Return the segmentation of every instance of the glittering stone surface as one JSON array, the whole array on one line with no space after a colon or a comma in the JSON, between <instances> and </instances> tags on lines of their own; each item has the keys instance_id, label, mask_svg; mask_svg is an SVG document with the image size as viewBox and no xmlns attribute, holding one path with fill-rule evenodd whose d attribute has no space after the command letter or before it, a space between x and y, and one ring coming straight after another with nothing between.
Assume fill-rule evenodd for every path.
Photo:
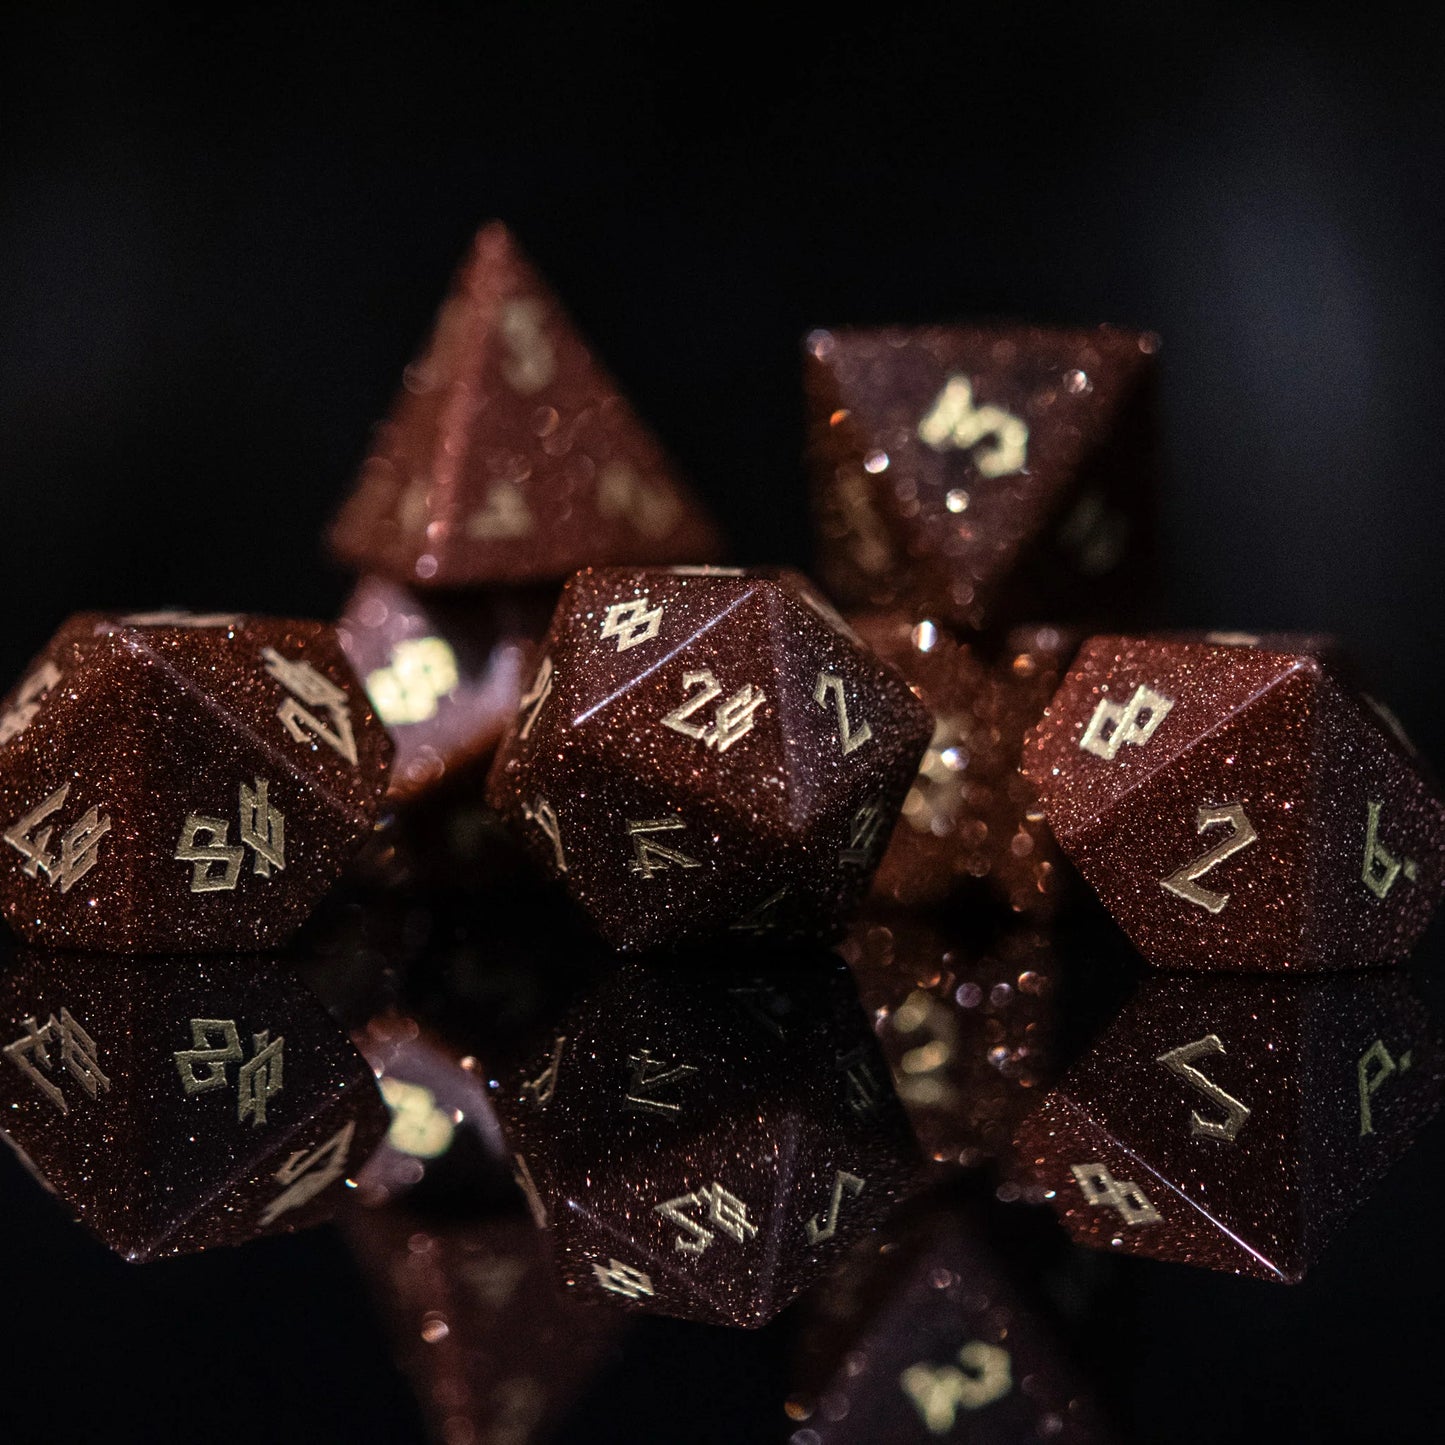
<instances>
[{"instance_id":1,"label":"glittering stone surface","mask_svg":"<svg viewBox=\"0 0 1445 1445\"><path fill-rule=\"evenodd\" d=\"M444 787L470 766L486 760L515 712L527 679L532 646L544 631L556 600L553 589L495 590L479 595L420 594L375 576L362 579L346 605L336 631L350 664L366 689L373 708L391 735L396 748L389 789L392 801L406 802Z\"/></svg>"},{"instance_id":2,"label":"glittering stone surface","mask_svg":"<svg viewBox=\"0 0 1445 1445\"><path fill-rule=\"evenodd\" d=\"M398 1363L412 1385L434 1438L450 1445L520 1445L549 1438L570 1403L611 1358L627 1323L614 1312L588 1308L565 1298L556 1283L543 1238L527 1219L508 1216L479 1221L442 1223L404 1209L357 1210L346 1220L346 1235L394 1343Z\"/></svg>"},{"instance_id":3,"label":"glittering stone surface","mask_svg":"<svg viewBox=\"0 0 1445 1445\"><path fill-rule=\"evenodd\" d=\"M573 894L613 946L642 949L704 934L829 931L865 890L932 731L931 717L898 674L863 646L800 574L789 572L750 573L675 569L582 571L566 585L516 724L499 750L488 785L489 800L516 825L532 856Z\"/></svg>"},{"instance_id":4,"label":"glittering stone surface","mask_svg":"<svg viewBox=\"0 0 1445 1445\"><path fill-rule=\"evenodd\" d=\"M1054 910L1065 887L1058 853L1030 783L1017 771L1025 733L1038 722L1081 639L1077 632L1042 624L1015 628L999 641L961 640L942 624L897 612L856 614L848 620L865 642L903 674L935 716L934 733L874 880L873 896L907 906L934 905L956 893L985 896L1015 913L1036 916Z\"/></svg>"},{"instance_id":5,"label":"glittering stone surface","mask_svg":"<svg viewBox=\"0 0 1445 1445\"><path fill-rule=\"evenodd\" d=\"M1445 806L1431 790L1392 721L1335 681L1335 670L1307 654L1251 644L1105 636L1088 641L1025 748L1023 769L1035 786L1055 837L1138 948L1158 966L1247 970L1358 967L1401 959L1418 939L1445 888Z\"/></svg>"},{"instance_id":6,"label":"glittering stone surface","mask_svg":"<svg viewBox=\"0 0 1445 1445\"><path fill-rule=\"evenodd\" d=\"M756 967L730 966L715 958L694 972L667 965L630 964L586 997L539 1045L524 1066L498 1079L495 1102L538 1217L550 1229L568 1290L622 1307L731 1325L762 1325L833 1261L841 1247L872 1227L916 1177L916 1148L845 968L832 959L788 962L755 951Z\"/></svg>"},{"instance_id":7,"label":"glittering stone surface","mask_svg":"<svg viewBox=\"0 0 1445 1445\"><path fill-rule=\"evenodd\" d=\"M576 332L559 302L528 263L505 227L493 223L480 230L440 312L427 347L405 373L402 388L331 534L333 551L345 564L411 584L439 588L559 580L580 565L716 560L720 539L695 497L676 478L671 463Z\"/></svg>"},{"instance_id":8,"label":"glittering stone surface","mask_svg":"<svg viewBox=\"0 0 1445 1445\"><path fill-rule=\"evenodd\" d=\"M852 606L895 607L965 627L993 626L1037 616L1071 619L1132 616L1144 589L1157 461L1153 385L1156 337L1107 327L1071 331L1029 327L927 327L813 332L804 345L820 576L835 598Z\"/></svg>"},{"instance_id":9,"label":"glittering stone surface","mask_svg":"<svg viewBox=\"0 0 1445 1445\"><path fill-rule=\"evenodd\" d=\"M160 970L151 961L27 950L0 979L0 1112L5 1138L94 1233L131 1262L184 1253L305 1227L330 1217L348 1191L347 1183L385 1132L387 1115L368 1065L313 996L282 964L268 958L183 958Z\"/></svg>"},{"instance_id":10,"label":"glittering stone surface","mask_svg":"<svg viewBox=\"0 0 1445 1445\"><path fill-rule=\"evenodd\" d=\"M1299 1281L1345 1216L1353 1211L1441 1104L1442 1058L1430 1021L1403 974L1381 973L1320 978L1150 978L1112 1026L1020 1128L1018 1159L1078 1243L1287 1282Z\"/></svg>"},{"instance_id":11,"label":"glittering stone surface","mask_svg":"<svg viewBox=\"0 0 1445 1445\"><path fill-rule=\"evenodd\" d=\"M31 941L114 952L187 952L262 948L284 943L329 888L372 828L386 784L392 749L328 625L319 622L164 613L125 617L79 614L66 623L0 707L0 907L14 928Z\"/></svg>"}]
</instances>

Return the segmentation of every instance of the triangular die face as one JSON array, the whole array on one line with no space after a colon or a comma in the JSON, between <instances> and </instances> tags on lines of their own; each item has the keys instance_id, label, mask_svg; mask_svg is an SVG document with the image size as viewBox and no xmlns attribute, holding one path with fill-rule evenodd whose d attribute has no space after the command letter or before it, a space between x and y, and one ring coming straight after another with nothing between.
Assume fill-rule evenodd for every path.
<instances>
[{"instance_id":1,"label":"triangular die face","mask_svg":"<svg viewBox=\"0 0 1445 1445\"><path fill-rule=\"evenodd\" d=\"M1038 790L1052 830L1062 843L1096 824L1102 814L1161 770L1173 767L1196 742L1294 672L1315 674L1315 665L1307 657L1252 648L1174 643L1163 639L1098 636L1086 642L1036 728L1026 738L1021 769Z\"/></svg>"},{"instance_id":2,"label":"triangular die face","mask_svg":"<svg viewBox=\"0 0 1445 1445\"><path fill-rule=\"evenodd\" d=\"M1315 834L1309 806L1309 760L1305 738L1316 689L1313 677L1298 672L1263 694L1094 818L1090 826L1063 839L1070 857L1141 953L1154 965L1242 971L1309 966L1304 933Z\"/></svg>"},{"instance_id":3,"label":"triangular die face","mask_svg":"<svg viewBox=\"0 0 1445 1445\"><path fill-rule=\"evenodd\" d=\"M692 497L673 476L668 459L575 330L560 303L523 256L504 226L490 225L480 231L441 311L429 346L411 367L354 492L334 526L333 546L344 561L420 585L444 587L543 579L565 574L584 563L705 560L719 549L717 536Z\"/></svg>"},{"instance_id":4,"label":"triangular die face","mask_svg":"<svg viewBox=\"0 0 1445 1445\"><path fill-rule=\"evenodd\" d=\"M1350 697L1331 684L1322 686L1307 744L1313 767L1310 810L1317 843L1311 854L1307 948L1324 966L1357 967L1397 961L1406 957L1423 932L1445 892L1445 807L1385 728Z\"/></svg>"}]
</instances>

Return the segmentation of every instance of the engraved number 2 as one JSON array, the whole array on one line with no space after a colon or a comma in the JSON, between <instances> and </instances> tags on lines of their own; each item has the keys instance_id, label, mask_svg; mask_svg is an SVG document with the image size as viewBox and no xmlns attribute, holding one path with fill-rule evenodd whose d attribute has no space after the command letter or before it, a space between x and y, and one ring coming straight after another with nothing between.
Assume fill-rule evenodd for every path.
<instances>
[{"instance_id":1,"label":"engraved number 2","mask_svg":"<svg viewBox=\"0 0 1445 1445\"><path fill-rule=\"evenodd\" d=\"M1196 817L1196 829L1201 834L1220 824L1228 824L1231 831L1229 836L1215 847L1161 880L1161 887L1214 914L1220 913L1229 901L1229 893L1218 893L1200 886L1198 880L1218 865L1255 842L1258 835L1239 802L1217 807L1200 807Z\"/></svg>"},{"instance_id":2,"label":"engraved number 2","mask_svg":"<svg viewBox=\"0 0 1445 1445\"><path fill-rule=\"evenodd\" d=\"M871 725L864 720L855 727L850 726L847 703L842 678L825 671L819 672L815 692L815 701L822 706L827 707L829 694L833 695L842 752L846 755L854 751L872 738Z\"/></svg>"}]
</instances>

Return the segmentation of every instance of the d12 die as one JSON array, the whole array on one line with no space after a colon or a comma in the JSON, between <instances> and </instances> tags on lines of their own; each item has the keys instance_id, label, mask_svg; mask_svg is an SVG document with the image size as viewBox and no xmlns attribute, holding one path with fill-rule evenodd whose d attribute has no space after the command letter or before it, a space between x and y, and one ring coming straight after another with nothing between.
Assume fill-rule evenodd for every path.
<instances>
[{"instance_id":1,"label":"d12 die","mask_svg":"<svg viewBox=\"0 0 1445 1445\"><path fill-rule=\"evenodd\" d=\"M515 712L524 687L532 675L527 664L534 644L544 631L555 603L555 590L506 590L478 597L419 595L379 577L366 577L357 585L336 627L340 644L397 748L389 785L389 798L403 803L440 789L489 756Z\"/></svg>"},{"instance_id":2,"label":"d12 die","mask_svg":"<svg viewBox=\"0 0 1445 1445\"><path fill-rule=\"evenodd\" d=\"M1146 554L1157 465L1153 395L1155 337L1104 327L1088 330L932 326L814 333L805 342L805 377L810 407L810 451L822 581L848 605L898 608L974 629L1035 616L1096 617L1130 609L1140 588L1140 567L1120 563Z\"/></svg>"},{"instance_id":3,"label":"d12 die","mask_svg":"<svg viewBox=\"0 0 1445 1445\"><path fill-rule=\"evenodd\" d=\"M168 971L107 957L32 951L0 980L0 1098L6 1139L95 1234L128 1260L142 1261L300 1228L329 1218L346 1192L346 1183L386 1131L386 1113L369 1066L310 993L281 966L263 959L184 959Z\"/></svg>"},{"instance_id":4,"label":"d12 die","mask_svg":"<svg viewBox=\"0 0 1445 1445\"><path fill-rule=\"evenodd\" d=\"M1019 1165L1050 1200L1076 1242L1285 1282L1298 1282L1336 1229L1439 1107L1445 1068L1427 1016L1401 974L1374 974L1321 979L1153 978L1021 1127L1017 1141Z\"/></svg>"},{"instance_id":5,"label":"d12 die","mask_svg":"<svg viewBox=\"0 0 1445 1445\"><path fill-rule=\"evenodd\" d=\"M764 1323L831 1263L840 1247L873 1225L916 1176L916 1150L844 967L822 960L759 971L717 965L696 974L632 964L581 1001L526 1065L499 1080L495 1100L538 1220L549 1225L567 1286L583 1295L657 1313L748 1327Z\"/></svg>"},{"instance_id":6,"label":"d12 die","mask_svg":"<svg viewBox=\"0 0 1445 1445\"><path fill-rule=\"evenodd\" d=\"M421 357L407 369L401 392L331 533L333 552L349 566L390 576L399 582L439 588L559 579L583 564L713 560L719 553L718 535L694 498L675 477L668 459L573 328L556 298L528 263L505 227L492 223L478 233Z\"/></svg>"},{"instance_id":7,"label":"d12 die","mask_svg":"<svg viewBox=\"0 0 1445 1445\"><path fill-rule=\"evenodd\" d=\"M642 949L725 929L755 932L828 928L866 888L927 742L932 720L902 679L863 647L799 574L676 569L581 571L564 589L535 679L489 779L489 799L517 824L535 858L565 885L614 946Z\"/></svg>"},{"instance_id":8,"label":"d12 die","mask_svg":"<svg viewBox=\"0 0 1445 1445\"><path fill-rule=\"evenodd\" d=\"M261 618L163 613L114 618L82 614L66 623L0 710L0 904L11 924L29 940L104 951L182 952L274 946L295 931L371 830L386 783L391 747L326 624Z\"/></svg>"},{"instance_id":9,"label":"d12 die","mask_svg":"<svg viewBox=\"0 0 1445 1445\"><path fill-rule=\"evenodd\" d=\"M929 619L914 622L907 613L870 613L851 616L851 625L884 660L896 666L935 715L935 730L874 880L873 896L908 906L938 903L958 892L980 893L1018 914L1045 915L1058 906L1064 888L1059 856L1032 787L1017 770L1026 733L1039 721L1081 639L1077 633L1047 625L1017 627L992 647L978 639L965 642Z\"/></svg>"},{"instance_id":10,"label":"d12 die","mask_svg":"<svg viewBox=\"0 0 1445 1445\"><path fill-rule=\"evenodd\" d=\"M1086 644L1025 749L1023 769L1036 786L1054 836L1138 948L1157 966L1252 970L1364 967L1404 957L1418 938L1445 888L1445 811L1395 725L1337 681L1337 668L1291 646L1288 638L1213 642L1098 636Z\"/></svg>"}]
</instances>

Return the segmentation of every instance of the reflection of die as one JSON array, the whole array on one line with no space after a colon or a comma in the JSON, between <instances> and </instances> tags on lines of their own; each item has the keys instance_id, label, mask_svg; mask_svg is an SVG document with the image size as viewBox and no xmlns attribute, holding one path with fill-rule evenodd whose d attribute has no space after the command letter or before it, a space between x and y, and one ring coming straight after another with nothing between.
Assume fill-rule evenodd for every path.
<instances>
[{"instance_id":1,"label":"reflection of die","mask_svg":"<svg viewBox=\"0 0 1445 1445\"><path fill-rule=\"evenodd\" d=\"M1096 637L1085 644L1024 750L1023 770L1036 786L1052 832L1136 946L1157 966L1246 970L1361 967L1402 958L1418 938L1445 888L1445 810L1394 720L1340 684L1337 663L1301 649L1298 639L1216 634L1199 639Z\"/></svg>"},{"instance_id":2,"label":"reflection of die","mask_svg":"<svg viewBox=\"0 0 1445 1445\"><path fill-rule=\"evenodd\" d=\"M27 952L0 983L0 1093L6 1138L94 1232L126 1259L141 1260L240 1242L257 1235L300 1228L331 1216L387 1124L371 1070L307 989L283 969L262 959L185 959L163 972L107 957Z\"/></svg>"},{"instance_id":3,"label":"reflection of die","mask_svg":"<svg viewBox=\"0 0 1445 1445\"><path fill-rule=\"evenodd\" d=\"M373 826L392 749L326 624L261 618L163 613L117 618L78 614L62 628L0 711L7 739L0 747L0 900L13 927L32 940L111 951L168 952L267 946L285 941L324 894Z\"/></svg>"},{"instance_id":4,"label":"reflection of die","mask_svg":"<svg viewBox=\"0 0 1445 1445\"><path fill-rule=\"evenodd\" d=\"M565 588L516 725L499 751L489 782L489 798L518 828L536 860L564 884L614 946L642 948L727 929L748 933L829 929L866 887L930 734L929 715L900 677L863 647L799 574L677 569L581 571Z\"/></svg>"}]
</instances>

